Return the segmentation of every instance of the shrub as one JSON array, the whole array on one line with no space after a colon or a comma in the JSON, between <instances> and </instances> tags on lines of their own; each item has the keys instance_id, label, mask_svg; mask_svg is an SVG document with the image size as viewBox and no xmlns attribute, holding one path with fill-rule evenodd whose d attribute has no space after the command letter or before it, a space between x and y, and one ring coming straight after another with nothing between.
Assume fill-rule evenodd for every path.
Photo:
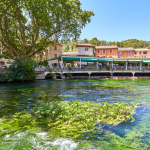
<instances>
[{"instance_id":1,"label":"shrub","mask_svg":"<svg viewBox=\"0 0 150 150\"><path fill-rule=\"evenodd\" d=\"M45 59L44 61L40 61L39 64L40 65L48 66L48 63Z\"/></svg>"},{"instance_id":2,"label":"shrub","mask_svg":"<svg viewBox=\"0 0 150 150\"><path fill-rule=\"evenodd\" d=\"M67 73L67 77L70 78L72 77L72 74L71 73Z\"/></svg>"},{"instance_id":3,"label":"shrub","mask_svg":"<svg viewBox=\"0 0 150 150\"><path fill-rule=\"evenodd\" d=\"M110 67L108 66L105 68L108 70L110 70Z\"/></svg>"},{"instance_id":4,"label":"shrub","mask_svg":"<svg viewBox=\"0 0 150 150\"><path fill-rule=\"evenodd\" d=\"M36 62L31 59L27 58L24 62L23 60L19 58L15 58L11 65L7 68L7 70L11 71L3 74L0 74L0 82L4 82L17 81L30 81L35 79L36 78L36 74L34 68L35 67L37 66Z\"/></svg>"}]
</instances>

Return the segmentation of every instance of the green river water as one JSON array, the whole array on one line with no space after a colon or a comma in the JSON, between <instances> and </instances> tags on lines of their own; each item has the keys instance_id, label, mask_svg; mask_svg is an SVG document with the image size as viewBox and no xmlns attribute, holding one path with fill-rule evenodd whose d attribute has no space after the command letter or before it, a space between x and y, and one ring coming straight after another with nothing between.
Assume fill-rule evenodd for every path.
<instances>
[{"instance_id":1,"label":"green river water","mask_svg":"<svg viewBox=\"0 0 150 150\"><path fill-rule=\"evenodd\" d=\"M72 101L76 100L87 101L92 101L96 103L108 102L109 103L124 101L128 103L132 103L133 102L138 104L136 112L133 116L136 120L133 122L129 121L121 123L115 126L102 124L103 128L102 127L103 132L100 136L96 131L95 134L89 134L80 139L64 138L56 135L52 136L47 136L47 132L43 129L44 130L39 130L39 129L31 131L26 130L21 132L15 130L12 134L5 132L5 134L0 134L0 150L58 150L96 150L107 149L105 150L114 149L112 150L121 149L150 149L150 80L146 79L139 79L135 80L65 80L41 80L33 82L23 83L0 83L0 121L5 117L11 116L17 112L20 112L25 110L30 114L31 109L38 104L36 99L41 93L46 93L51 101ZM2 130L0 127L0 131Z\"/></svg>"}]
</instances>

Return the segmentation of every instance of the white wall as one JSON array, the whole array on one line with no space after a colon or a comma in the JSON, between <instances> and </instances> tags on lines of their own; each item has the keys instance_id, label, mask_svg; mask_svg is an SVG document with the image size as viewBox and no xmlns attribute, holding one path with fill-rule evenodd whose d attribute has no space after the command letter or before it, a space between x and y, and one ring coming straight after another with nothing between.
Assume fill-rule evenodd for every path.
<instances>
[{"instance_id":1,"label":"white wall","mask_svg":"<svg viewBox=\"0 0 150 150\"><path fill-rule=\"evenodd\" d=\"M88 51L85 51L85 47L77 47L77 55L86 55L93 56L93 47L88 47Z\"/></svg>"}]
</instances>

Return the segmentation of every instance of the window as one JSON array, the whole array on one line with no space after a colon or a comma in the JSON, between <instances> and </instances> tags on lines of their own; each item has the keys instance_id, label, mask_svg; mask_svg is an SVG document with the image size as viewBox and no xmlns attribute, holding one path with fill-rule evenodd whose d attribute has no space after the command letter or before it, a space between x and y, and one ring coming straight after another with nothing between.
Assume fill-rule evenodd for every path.
<instances>
[{"instance_id":1,"label":"window","mask_svg":"<svg viewBox=\"0 0 150 150\"><path fill-rule=\"evenodd\" d=\"M100 53L100 50L98 48L97 53Z\"/></svg>"},{"instance_id":2,"label":"window","mask_svg":"<svg viewBox=\"0 0 150 150\"><path fill-rule=\"evenodd\" d=\"M141 52L138 53L141 54Z\"/></svg>"},{"instance_id":3,"label":"window","mask_svg":"<svg viewBox=\"0 0 150 150\"><path fill-rule=\"evenodd\" d=\"M104 52L102 53L106 53L106 50L105 49L101 50Z\"/></svg>"},{"instance_id":4,"label":"window","mask_svg":"<svg viewBox=\"0 0 150 150\"><path fill-rule=\"evenodd\" d=\"M88 47L85 47L85 51L88 51Z\"/></svg>"},{"instance_id":5,"label":"window","mask_svg":"<svg viewBox=\"0 0 150 150\"><path fill-rule=\"evenodd\" d=\"M57 58L57 54L55 54L55 58Z\"/></svg>"},{"instance_id":6,"label":"window","mask_svg":"<svg viewBox=\"0 0 150 150\"><path fill-rule=\"evenodd\" d=\"M128 54L131 54L131 51L128 51Z\"/></svg>"},{"instance_id":7,"label":"window","mask_svg":"<svg viewBox=\"0 0 150 150\"><path fill-rule=\"evenodd\" d=\"M131 58L131 56L128 56L128 58Z\"/></svg>"},{"instance_id":8,"label":"window","mask_svg":"<svg viewBox=\"0 0 150 150\"><path fill-rule=\"evenodd\" d=\"M147 52L143 52L143 54L147 54Z\"/></svg>"},{"instance_id":9,"label":"window","mask_svg":"<svg viewBox=\"0 0 150 150\"><path fill-rule=\"evenodd\" d=\"M122 51L120 51L119 53L121 56L122 52Z\"/></svg>"},{"instance_id":10,"label":"window","mask_svg":"<svg viewBox=\"0 0 150 150\"><path fill-rule=\"evenodd\" d=\"M114 51L111 49L109 49L109 53L112 53Z\"/></svg>"},{"instance_id":11,"label":"window","mask_svg":"<svg viewBox=\"0 0 150 150\"><path fill-rule=\"evenodd\" d=\"M119 55L118 58L121 58Z\"/></svg>"},{"instance_id":12,"label":"window","mask_svg":"<svg viewBox=\"0 0 150 150\"><path fill-rule=\"evenodd\" d=\"M104 57L106 56L101 56Z\"/></svg>"},{"instance_id":13,"label":"window","mask_svg":"<svg viewBox=\"0 0 150 150\"><path fill-rule=\"evenodd\" d=\"M134 53L137 54L137 52Z\"/></svg>"},{"instance_id":14,"label":"window","mask_svg":"<svg viewBox=\"0 0 150 150\"><path fill-rule=\"evenodd\" d=\"M57 46L55 46L55 50L57 50Z\"/></svg>"}]
</instances>

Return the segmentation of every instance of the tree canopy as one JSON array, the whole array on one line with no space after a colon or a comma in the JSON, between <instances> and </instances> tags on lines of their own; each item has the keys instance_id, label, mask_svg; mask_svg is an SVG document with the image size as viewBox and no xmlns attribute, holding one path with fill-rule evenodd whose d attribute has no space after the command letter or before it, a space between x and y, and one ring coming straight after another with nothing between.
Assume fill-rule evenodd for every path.
<instances>
[{"instance_id":1,"label":"tree canopy","mask_svg":"<svg viewBox=\"0 0 150 150\"><path fill-rule=\"evenodd\" d=\"M81 4L79 0L0 0L0 41L5 48L11 52L13 57L18 56L16 57L22 58L23 55L31 58L37 53L42 52L53 39L63 38L64 39L74 38L78 38L81 32L81 30L85 25L91 21L91 16L95 16L93 12L84 10L84 11L80 8Z\"/></svg>"},{"instance_id":2,"label":"tree canopy","mask_svg":"<svg viewBox=\"0 0 150 150\"><path fill-rule=\"evenodd\" d=\"M98 46L105 46L106 45L106 41L102 40L102 41L99 40L95 37L93 38L88 42L91 44Z\"/></svg>"},{"instance_id":3,"label":"tree canopy","mask_svg":"<svg viewBox=\"0 0 150 150\"><path fill-rule=\"evenodd\" d=\"M89 42L86 38L83 40L83 44L87 44Z\"/></svg>"}]
</instances>

